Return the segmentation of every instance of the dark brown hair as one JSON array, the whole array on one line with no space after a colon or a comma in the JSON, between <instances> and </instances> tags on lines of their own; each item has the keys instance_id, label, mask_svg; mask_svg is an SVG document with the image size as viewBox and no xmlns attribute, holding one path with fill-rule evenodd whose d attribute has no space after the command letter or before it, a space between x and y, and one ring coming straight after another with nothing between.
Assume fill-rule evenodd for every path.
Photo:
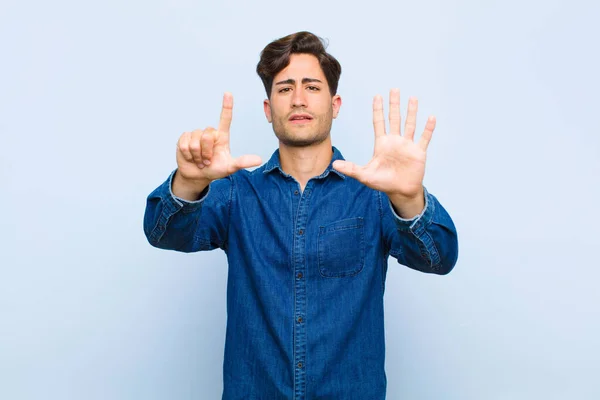
<instances>
[{"instance_id":1,"label":"dark brown hair","mask_svg":"<svg viewBox=\"0 0 600 400\"><path fill-rule=\"evenodd\" d=\"M291 54L312 54L317 58L326 78L330 92L333 97L337 92L338 83L341 73L341 65L331 54L327 53L325 49L327 45L325 41L319 37L309 32L303 31L285 36L272 42L265 47L261 53L259 62L256 70L264 85L268 98L270 98L272 86L275 75L288 66L290 61Z\"/></svg>"}]
</instances>

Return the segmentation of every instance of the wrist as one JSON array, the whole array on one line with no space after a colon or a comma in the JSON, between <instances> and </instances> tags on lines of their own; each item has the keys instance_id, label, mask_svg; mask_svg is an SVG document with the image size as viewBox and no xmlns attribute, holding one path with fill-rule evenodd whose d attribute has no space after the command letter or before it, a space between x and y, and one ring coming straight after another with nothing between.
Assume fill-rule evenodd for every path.
<instances>
[{"instance_id":1,"label":"wrist","mask_svg":"<svg viewBox=\"0 0 600 400\"><path fill-rule=\"evenodd\" d=\"M425 196L423 187L421 185L421 188L417 194L411 196L407 196L399 194L388 194L388 197L395 211L401 218L406 219L411 219L422 213L425 207Z\"/></svg>"},{"instance_id":2,"label":"wrist","mask_svg":"<svg viewBox=\"0 0 600 400\"><path fill-rule=\"evenodd\" d=\"M174 196L181 198L188 201L195 201L199 199L200 195L209 185L211 181L208 179L199 178L201 179L193 179L185 178L178 169L173 177L172 184L172 192Z\"/></svg>"}]
</instances>

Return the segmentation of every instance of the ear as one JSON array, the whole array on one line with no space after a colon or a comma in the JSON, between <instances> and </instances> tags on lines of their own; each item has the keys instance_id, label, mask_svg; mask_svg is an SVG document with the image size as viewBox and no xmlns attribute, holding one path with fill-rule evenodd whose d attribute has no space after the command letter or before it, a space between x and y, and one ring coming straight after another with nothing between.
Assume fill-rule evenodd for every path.
<instances>
[{"instance_id":1,"label":"ear","mask_svg":"<svg viewBox=\"0 0 600 400\"><path fill-rule=\"evenodd\" d=\"M273 122L272 121L271 110L270 101L267 99L265 99L263 103L264 111L266 117L269 123Z\"/></svg>"},{"instance_id":2,"label":"ear","mask_svg":"<svg viewBox=\"0 0 600 400\"><path fill-rule=\"evenodd\" d=\"M333 118L335 119L337 116L341 107L342 103L342 101L341 96L337 95L333 96L332 98Z\"/></svg>"}]
</instances>

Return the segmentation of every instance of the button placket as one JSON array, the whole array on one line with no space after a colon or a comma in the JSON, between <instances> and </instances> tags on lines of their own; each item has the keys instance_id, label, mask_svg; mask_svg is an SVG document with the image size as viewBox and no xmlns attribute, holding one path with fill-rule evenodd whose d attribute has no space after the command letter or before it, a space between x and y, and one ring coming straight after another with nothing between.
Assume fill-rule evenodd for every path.
<instances>
[{"instance_id":1,"label":"button placket","mask_svg":"<svg viewBox=\"0 0 600 400\"><path fill-rule=\"evenodd\" d=\"M303 193L298 190L294 191L293 201L297 206L294 237L294 252L293 261L294 275L296 279L294 279L294 316L295 320L293 340L294 356L294 399L304 399L306 391L306 365L305 365L307 345L306 332L306 323L304 317L306 313L307 302L306 297L306 287L307 283L305 278L306 268L306 226L308 215L308 207L311 193L310 186L313 183L309 181Z\"/></svg>"}]
</instances>

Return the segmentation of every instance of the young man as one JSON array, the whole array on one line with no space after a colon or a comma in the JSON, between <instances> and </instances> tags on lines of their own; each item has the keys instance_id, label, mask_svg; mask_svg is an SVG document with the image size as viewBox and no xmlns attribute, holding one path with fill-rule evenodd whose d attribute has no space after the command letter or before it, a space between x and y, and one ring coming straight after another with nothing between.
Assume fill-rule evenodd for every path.
<instances>
[{"instance_id":1,"label":"young man","mask_svg":"<svg viewBox=\"0 0 600 400\"><path fill-rule=\"evenodd\" d=\"M279 140L279 148L267 163L250 172L244 169L262 164L259 156L232 157L228 148L233 101L231 94L225 94L218 130L211 127L182 134L177 145L177 169L148 197L144 225L145 233L152 246L186 252L223 248L228 258L227 311L228 315L224 363L224 399L384 399L386 390L383 298L389 254L402 264L427 273L446 274L455 266L458 252L457 235L453 222L442 206L422 185L427 149L436 121L430 116L419 141L413 142L418 101L410 99L405 129L401 136L399 90L390 91L390 134L386 134L382 97L375 97L373 105L375 148L372 161L361 167L345 161L331 142L330 130L343 102L336 93L341 68L336 59L326 52L321 40L309 32L299 32L270 43L263 51L257 69L269 97L264 101L265 114Z\"/></svg>"}]
</instances>

